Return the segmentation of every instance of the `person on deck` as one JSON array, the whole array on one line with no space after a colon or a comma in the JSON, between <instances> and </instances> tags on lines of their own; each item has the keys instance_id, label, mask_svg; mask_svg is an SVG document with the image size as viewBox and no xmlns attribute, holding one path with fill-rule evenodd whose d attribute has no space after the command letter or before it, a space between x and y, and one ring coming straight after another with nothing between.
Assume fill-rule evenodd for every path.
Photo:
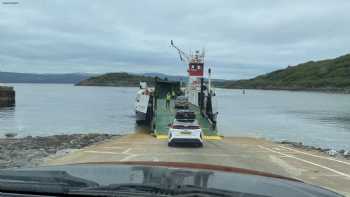
<instances>
[{"instance_id":1,"label":"person on deck","mask_svg":"<svg viewBox=\"0 0 350 197\"><path fill-rule=\"evenodd\" d=\"M171 95L169 91L166 96L166 107L167 109L171 107L170 106Z\"/></svg>"}]
</instances>

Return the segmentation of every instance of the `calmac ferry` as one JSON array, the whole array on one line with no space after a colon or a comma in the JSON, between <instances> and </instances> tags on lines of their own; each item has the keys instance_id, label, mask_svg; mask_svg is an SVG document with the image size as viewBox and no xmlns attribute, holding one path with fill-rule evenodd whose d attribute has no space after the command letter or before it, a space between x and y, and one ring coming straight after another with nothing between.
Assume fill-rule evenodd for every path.
<instances>
[{"instance_id":1,"label":"calmac ferry","mask_svg":"<svg viewBox=\"0 0 350 197\"><path fill-rule=\"evenodd\" d=\"M197 51L193 54L188 55L179 48L171 41L171 46L173 47L178 51L181 61L186 62L187 67L188 79L187 83L183 83L179 81L174 81L155 79L154 87L149 87L145 82L141 82L136 97L135 109L136 115L136 122L139 123L149 124L156 136L167 135L168 129L168 124L172 121L175 114L175 109L171 110L166 110L165 99L167 93L175 91L176 93L185 95L188 99L191 105L191 110L195 111L197 114L198 121L203 129L206 136L210 136L217 135L217 117L218 113L216 105L215 90L211 82L211 70L209 67L207 76L205 79L204 58L204 51L201 52Z\"/></svg>"}]
</instances>

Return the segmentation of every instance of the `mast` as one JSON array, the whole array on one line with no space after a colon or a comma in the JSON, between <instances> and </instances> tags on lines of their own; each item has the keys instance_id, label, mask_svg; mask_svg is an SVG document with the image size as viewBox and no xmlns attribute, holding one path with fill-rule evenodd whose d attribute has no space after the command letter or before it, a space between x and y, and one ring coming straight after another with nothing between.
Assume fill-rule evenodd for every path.
<instances>
[{"instance_id":1,"label":"mast","mask_svg":"<svg viewBox=\"0 0 350 197\"><path fill-rule=\"evenodd\" d=\"M186 96L188 96L190 102L195 105L200 105L201 101L198 101L204 99L199 97L198 93L203 89L202 85L204 84L200 81L202 81L204 76L204 55L205 57L204 49L201 53L199 50L196 50L194 54L190 54L190 55L186 53L174 44L173 40L171 40L171 46L177 50L179 54L180 58L181 61L186 63L188 65L188 69L187 70L189 79L186 94ZM199 96L203 98L203 95Z\"/></svg>"},{"instance_id":2,"label":"mast","mask_svg":"<svg viewBox=\"0 0 350 197\"><path fill-rule=\"evenodd\" d=\"M210 95L211 93L211 70L209 67L208 72L208 91Z\"/></svg>"}]
</instances>

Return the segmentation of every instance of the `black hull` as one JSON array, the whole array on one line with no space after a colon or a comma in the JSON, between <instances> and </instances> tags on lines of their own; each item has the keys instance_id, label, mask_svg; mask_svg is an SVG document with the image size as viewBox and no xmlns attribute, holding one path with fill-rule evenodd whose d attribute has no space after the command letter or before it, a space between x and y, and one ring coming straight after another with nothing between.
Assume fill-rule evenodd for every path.
<instances>
[{"instance_id":1,"label":"black hull","mask_svg":"<svg viewBox=\"0 0 350 197\"><path fill-rule=\"evenodd\" d=\"M146 113L141 112L137 111L135 111L136 115L136 121L145 121L146 119Z\"/></svg>"}]
</instances>

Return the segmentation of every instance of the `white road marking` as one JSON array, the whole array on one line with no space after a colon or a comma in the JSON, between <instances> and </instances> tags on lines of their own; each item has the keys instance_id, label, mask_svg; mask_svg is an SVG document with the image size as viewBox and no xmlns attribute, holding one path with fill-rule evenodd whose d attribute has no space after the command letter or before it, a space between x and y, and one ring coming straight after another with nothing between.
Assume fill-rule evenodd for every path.
<instances>
[{"instance_id":1,"label":"white road marking","mask_svg":"<svg viewBox=\"0 0 350 197\"><path fill-rule=\"evenodd\" d=\"M308 153L301 151L286 147L282 146L280 146L280 147L285 149L294 151L300 153L311 156L320 158L329 160L334 161L348 165L350 165L350 163L345 161L338 160L336 159L323 156L313 155L315 154Z\"/></svg>"},{"instance_id":2,"label":"white road marking","mask_svg":"<svg viewBox=\"0 0 350 197\"><path fill-rule=\"evenodd\" d=\"M127 161L134 157L139 156L135 154L130 154L132 155L129 155L119 161Z\"/></svg>"},{"instance_id":3,"label":"white road marking","mask_svg":"<svg viewBox=\"0 0 350 197\"><path fill-rule=\"evenodd\" d=\"M125 154L128 154L132 149L133 148L129 148L121 153Z\"/></svg>"},{"instance_id":4,"label":"white road marking","mask_svg":"<svg viewBox=\"0 0 350 197\"><path fill-rule=\"evenodd\" d=\"M83 151L86 153L90 153L105 154L118 154L119 155L123 153L109 152L111 151L94 151L90 150L92 151Z\"/></svg>"},{"instance_id":5,"label":"white road marking","mask_svg":"<svg viewBox=\"0 0 350 197\"><path fill-rule=\"evenodd\" d=\"M193 156L191 155L195 156L199 156L216 157L229 157L233 155L225 154L214 154L216 153L211 154L199 153L191 152L193 153L189 152L188 153L184 152L180 152L178 153L161 153L145 154L142 155L151 155L164 156L162 155L167 156Z\"/></svg>"},{"instance_id":6,"label":"white road marking","mask_svg":"<svg viewBox=\"0 0 350 197\"><path fill-rule=\"evenodd\" d=\"M127 161L134 157L138 156L138 154L132 154L128 153L133 149L131 148L129 148L127 149L121 153L114 152L108 151L83 151L87 153L103 154L108 154L123 155L128 155L119 161Z\"/></svg>"},{"instance_id":7,"label":"white road marking","mask_svg":"<svg viewBox=\"0 0 350 197\"><path fill-rule=\"evenodd\" d=\"M106 149L122 149L125 147L115 146L107 146L102 148Z\"/></svg>"},{"instance_id":8,"label":"white road marking","mask_svg":"<svg viewBox=\"0 0 350 197\"><path fill-rule=\"evenodd\" d=\"M322 168L333 172L337 174L341 175L345 177L350 178L350 174L347 174L334 169L330 168L326 166L315 163L310 161L293 156L282 153L266 147L259 145L257 145L261 148L284 156L298 160L303 162L306 163Z\"/></svg>"},{"instance_id":9,"label":"white road marking","mask_svg":"<svg viewBox=\"0 0 350 197\"><path fill-rule=\"evenodd\" d=\"M192 153L180 152L178 153L161 153L143 154L138 154L136 155L147 156L156 156L154 155L161 156L193 156L199 156L216 157L229 157L233 155L223 154L208 154ZM91 151L93 150L87 151L83 151L87 153L103 154L107 154L124 155L122 154L131 155L135 155L129 153L132 149L130 148L121 153L108 151Z\"/></svg>"},{"instance_id":10,"label":"white road marking","mask_svg":"<svg viewBox=\"0 0 350 197\"><path fill-rule=\"evenodd\" d=\"M156 157L152 159L154 160L152 161L158 162L160 160Z\"/></svg>"},{"instance_id":11,"label":"white road marking","mask_svg":"<svg viewBox=\"0 0 350 197\"><path fill-rule=\"evenodd\" d=\"M334 174L330 175L332 174L319 174L317 175L313 175L313 177L341 177L341 175Z\"/></svg>"},{"instance_id":12,"label":"white road marking","mask_svg":"<svg viewBox=\"0 0 350 197\"><path fill-rule=\"evenodd\" d=\"M152 141L148 143L140 142L134 142L128 141L122 142L124 141L119 142L119 141L116 143L121 144L125 144L140 145L150 145L150 144L154 145L158 144L160 145L164 143L157 141L159 142Z\"/></svg>"},{"instance_id":13,"label":"white road marking","mask_svg":"<svg viewBox=\"0 0 350 197\"><path fill-rule=\"evenodd\" d=\"M132 148L128 148L128 149L120 153L116 152L108 151L95 151L91 150L89 151L85 151L83 152L90 153L105 154L127 154L128 156L129 152L133 149Z\"/></svg>"},{"instance_id":14,"label":"white road marking","mask_svg":"<svg viewBox=\"0 0 350 197\"><path fill-rule=\"evenodd\" d=\"M286 158L290 156L288 156L280 156L280 158Z\"/></svg>"}]
</instances>

